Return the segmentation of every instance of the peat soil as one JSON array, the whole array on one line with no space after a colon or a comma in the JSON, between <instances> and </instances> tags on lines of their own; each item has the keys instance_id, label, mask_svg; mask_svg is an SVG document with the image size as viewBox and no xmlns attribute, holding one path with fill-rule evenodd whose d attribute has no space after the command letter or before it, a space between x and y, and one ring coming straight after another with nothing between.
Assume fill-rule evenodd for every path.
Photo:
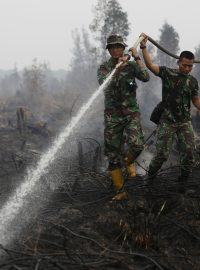
<instances>
[{"instance_id":1,"label":"peat soil","mask_svg":"<svg viewBox=\"0 0 200 270\"><path fill-rule=\"evenodd\" d=\"M52 191L49 187L46 191L50 199L47 203L41 206L37 214L32 221L21 234L19 238L15 240L9 248L1 246L1 249L6 256L0 263L0 269L70 269L112 270L116 269L129 270L155 269L172 270L200 270L200 264L200 171L197 167L189 180L185 185L185 191L180 193L177 168L171 168L150 181L146 177L138 176L132 179L126 177L125 186L130 197L126 200L119 202L112 201L114 190L109 176L105 173L99 173L87 170L66 172L65 179L60 187ZM71 182L67 181L70 174Z\"/></svg>"}]
</instances>

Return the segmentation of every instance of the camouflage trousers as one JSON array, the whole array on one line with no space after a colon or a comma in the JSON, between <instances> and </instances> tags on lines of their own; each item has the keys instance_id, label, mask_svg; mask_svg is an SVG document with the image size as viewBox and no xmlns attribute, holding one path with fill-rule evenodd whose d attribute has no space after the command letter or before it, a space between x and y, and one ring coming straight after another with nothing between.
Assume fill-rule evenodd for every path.
<instances>
[{"instance_id":1,"label":"camouflage trousers","mask_svg":"<svg viewBox=\"0 0 200 270\"><path fill-rule=\"evenodd\" d=\"M104 122L105 126L104 133L104 139L105 155L107 156L109 163L109 169L112 170L116 168L120 168L122 166L121 161L125 158L127 154L131 155L133 160L140 154L143 149L144 137L140 121L140 116L139 112L134 112L127 115L123 115L111 113L106 112L104 116Z\"/></svg>"},{"instance_id":2,"label":"camouflage trousers","mask_svg":"<svg viewBox=\"0 0 200 270\"><path fill-rule=\"evenodd\" d=\"M188 177L191 171L194 164L195 156L195 141L194 137L193 128L191 122L179 123L168 123L167 121L161 120L161 123L158 125L157 132L156 153L151 162L149 168L148 175L152 175L156 174L161 167L164 162L168 159L170 151L171 150L174 136L176 135L177 139L179 153L180 161L180 169L182 177Z\"/></svg>"}]
</instances>

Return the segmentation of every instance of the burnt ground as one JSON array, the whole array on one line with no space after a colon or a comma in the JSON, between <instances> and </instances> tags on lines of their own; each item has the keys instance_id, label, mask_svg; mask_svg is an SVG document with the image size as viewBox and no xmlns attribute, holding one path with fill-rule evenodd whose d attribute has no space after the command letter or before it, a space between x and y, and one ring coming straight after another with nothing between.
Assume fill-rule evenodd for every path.
<instances>
[{"instance_id":1,"label":"burnt ground","mask_svg":"<svg viewBox=\"0 0 200 270\"><path fill-rule=\"evenodd\" d=\"M98 269L112 270L116 269L131 270L153 269L200 270L200 202L199 169L195 169L193 176L187 184L185 194L178 192L177 171L172 169L160 175L152 182L146 182L142 176L134 179L126 179L126 188L129 194L129 199L122 202L111 201L114 191L108 175L86 171L75 175L76 179L71 186L64 184L52 193L49 204L41 207L36 219L27 227L20 239L16 241L11 249L2 248L8 256L0 265L0 269Z\"/></svg>"},{"instance_id":2,"label":"burnt ground","mask_svg":"<svg viewBox=\"0 0 200 270\"><path fill-rule=\"evenodd\" d=\"M53 191L49 186L45 191L49 198L47 203L42 205L30 223L23 231L19 238L15 240L12 246L8 248L0 246L6 257L0 261L0 269L16 269L20 270L31 269L35 270L44 269L69 269L112 270L116 269L129 270L155 269L172 270L200 270L200 168L195 168L192 176L186 185L186 192L181 194L178 190L178 168L174 167L164 171L153 181L146 181L144 177L138 176L134 179L126 179L125 185L129 195L129 199L122 202L111 201L114 191L109 175L104 172L99 173L97 163L101 161L97 158L98 148L93 149L84 154L80 143L78 149L79 156L76 164L71 160L73 166L64 167L60 166L59 170L63 177L62 184ZM42 134L28 131L25 137L16 130L1 130L1 154L0 158L1 188L0 201L4 201L12 188L18 185L20 177L28 165L34 164L42 152L51 142L51 138Z\"/></svg>"}]
</instances>

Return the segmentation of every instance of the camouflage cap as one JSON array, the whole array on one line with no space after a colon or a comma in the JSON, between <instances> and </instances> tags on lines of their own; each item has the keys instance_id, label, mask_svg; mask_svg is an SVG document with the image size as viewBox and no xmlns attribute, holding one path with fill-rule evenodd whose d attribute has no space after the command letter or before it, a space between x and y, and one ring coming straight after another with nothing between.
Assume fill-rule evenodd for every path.
<instances>
[{"instance_id":1,"label":"camouflage cap","mask_svg":"<svg viewBox=\"0 0 200 270\"><path fill-rule=\"evenodd\" d=\"M115 35L114 34L110 35L107 39L107 43L106 48L107 50L109 45L118 44L123 45L125 47L129 46L125 43L124 42L122 36L118 35Z\"/></svg>"}]
</instances>

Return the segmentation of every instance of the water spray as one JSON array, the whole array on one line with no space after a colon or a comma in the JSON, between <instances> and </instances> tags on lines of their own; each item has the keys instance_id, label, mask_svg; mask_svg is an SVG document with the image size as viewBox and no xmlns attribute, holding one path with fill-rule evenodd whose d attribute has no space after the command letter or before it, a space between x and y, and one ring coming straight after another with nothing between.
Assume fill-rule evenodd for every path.
<instances>
[{"instance_id":1,"label":"water spray","mask_svg":"<svg viewBox=\"0 0 200 270\"><path fill-rule=\"evenodd\" d=\"M51 164L55 161L57 153L61 149L62 145L66 142L71 133L72 133L79 122L92 105L95 100L104 89L105 89L112 79L117 67L121 66L124 62L120 62L108 76L104 82L93 94L86 103L81 108L75 117L74 116L65 128L55 140L50 148L47 152L42 155L36 166L33 170L29 170L22 183L8 199L8 201L2 207L0 210L0 243L2 246L6 246L11 243L13 239L16 235L20 233L21 227L19 224L15 224L16 217L20 214L21 210L27 206L30 200L29 198L36 190L35 188L41 177L43 175L47 173ZM136 48L142 39L140 37L133 46Z\"/></svg>"},{"instance_id":2,"label":"water spray","mask_svg":"<svg viewBox=\"0 0 200 270\"><path fill-rule=\"evenodd\" d=\"M71 120L64 129L55 140L50 148L47 152L42 155L36 166L33 170L29 170L22 183L8 199L6 203L1 207L0 212L0 245L5 246L9 245L12 241L16 234L20 234L21 227L18 222L16 225L16 217L20 214L21 210L28 205L30 200L29 197L35 192L37 184L42 176L48 172L50 166L55 160L58 152L74 130L76 126L92 105L101 92L105 89L112 79L117 67L117 65L103 83L92 95L89 99L80 109L76 116L71 119Z\"/></svg>"}]
</instances>

